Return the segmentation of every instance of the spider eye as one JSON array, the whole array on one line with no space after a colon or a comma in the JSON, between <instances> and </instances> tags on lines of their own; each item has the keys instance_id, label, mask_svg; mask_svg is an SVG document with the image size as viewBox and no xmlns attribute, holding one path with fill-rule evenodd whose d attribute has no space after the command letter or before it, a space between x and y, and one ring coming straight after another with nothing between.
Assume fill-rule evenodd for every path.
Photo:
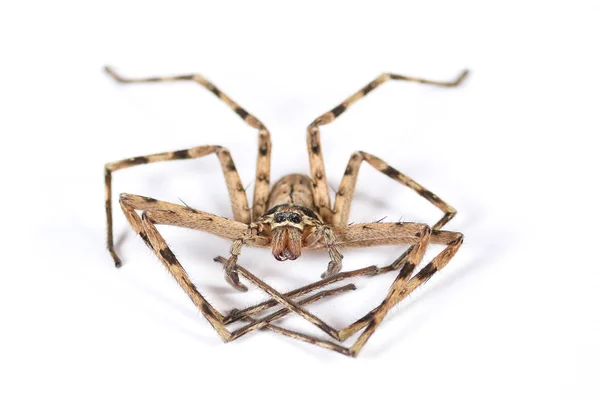
<instances>
[{"instance_id":1,"label":"spider eye","mask_svg":"<svg viewBox=\"0 0 600 400\"><path fill-rule=\"evenodd\" d=\"M283 212L275 214L274 221L276 223L281 223L285 221L289 221L293 223L297 224L301 223L302 219L302 216L296 213L292 212Z\"/></svg>"}]
</instances>

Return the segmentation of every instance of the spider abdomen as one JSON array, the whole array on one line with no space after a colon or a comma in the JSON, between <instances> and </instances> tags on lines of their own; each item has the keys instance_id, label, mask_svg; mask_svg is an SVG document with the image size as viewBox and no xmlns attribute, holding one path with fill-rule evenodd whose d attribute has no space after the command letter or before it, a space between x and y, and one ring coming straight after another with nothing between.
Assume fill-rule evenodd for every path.
<instances>
[{"instance_id":1,"label":"spider abdomen","mask_svg":"<svg viewBox=\"0 0 600 400\"><path fill-rule=\"evenodd\" d=\"M290 174L277 181L273 186L269 196L268 205L267 210L281 204L292 204L306 208L315 211L315 205L312 190L312 186L310 178L302 174Z\"/></svg>"}]
</instances>

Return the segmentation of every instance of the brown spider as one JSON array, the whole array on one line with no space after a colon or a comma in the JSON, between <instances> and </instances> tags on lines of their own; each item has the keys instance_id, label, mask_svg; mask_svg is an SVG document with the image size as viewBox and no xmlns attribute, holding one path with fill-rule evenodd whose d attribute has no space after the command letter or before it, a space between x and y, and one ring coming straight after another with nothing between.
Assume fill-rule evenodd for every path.
<instances>
[{"instance_id":1,"label":"brown spider","mask_svg":"<svg viewBox=\"0 0 600 400\"><path fill-rule=\"evenodd\" d=\"M212 145L130 158L105 165L107 232L107 247L117 267L122 264L114 249L112 229L111 184L112 172L124 168L161 161L199 158L214 153L220 161L232 205L234 221L191 208L138 195L124 194L120 195L120 205L131 226L157 256L226 343L256 329L266 329L351 356L356 356L391 308L446 265L463 243L462 233L440 229L455 216L456 210L419 184L373 155L363 152L355 152L349 160L332 208L330 200L320 140L320 126L331 123L357 101L388 80L402 80L449 87L458 86L469 73L465 69L456 80L450 82L429 80L388 73L382 74L336 107L316 119L306 130L311 176L293 174L283 177L270 188L270 163L271 147L270 134L264 125L199 74L164 77L125 79L106 66L105 71L120 83L193 81L206 88L223 101L251 126L259 130L257 167L252 210L248 205L246 193L229 151L224 147ZM214 260L224 264L226 280L238 290L248 290L240 281L239 273L273 298L255 306L223 315L210 305L197 289L156 228L158 224L163 224L202 230L233 241L228 259L218 257ZM431 227L425 224L408 222L348 224L349 211L360 167L363 161L394 180L412 189L444 212L443 217ZM346 328L337 331L301 306L331 295L356 288L352 284L326 291L295 301L297 297L350 277L385 273L398 270L397 276L381 304ZM270 247L274 257L280 261L297 259L303 250L326 250L331 260L321 280L283 295L236 263L243 246ZM407 244L411 246L390 265L383 268L370 267L341 273L342 259L341 248ZM339 342L365 328L355 343L349 348L270 324L290 312L294 312L318 327ZM436 257L417 273L413 274L430 242L447 246ZM251 316L280 304L282 309L259 319ZM240 319L250 323L232 332L225 326Z\"/></svg>"}]
</instances>

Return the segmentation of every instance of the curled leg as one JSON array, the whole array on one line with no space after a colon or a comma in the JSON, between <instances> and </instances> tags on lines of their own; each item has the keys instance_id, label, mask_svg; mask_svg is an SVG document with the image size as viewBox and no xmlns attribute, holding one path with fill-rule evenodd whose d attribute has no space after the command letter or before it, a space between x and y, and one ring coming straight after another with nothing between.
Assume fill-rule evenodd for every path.
<instances>
[{"instance_id":1,"label":"curled leg","mask_svg":"<svg viewBox=\"0 0 600 400\"><path fill-rule=\"evenodd\" d=\"M364 237L367 231L372 230L379 233L379 237L385 237L389 240L398 244L414 243L407 257L407 261L405 267L400 272L393 286L393 290L397 291L405 284L415 267L420 261L423 255L428 242L429 242L430 230L426 225L420 224L362 224L356 233L354 228L347 231L340 231L341 236L339 239L343 244L343 241L351 242ZM341 339L339 331L330 326L316 316L306 311L288 297L280 293L256 277L248 271L239 267L238 270L244 277L267 293L277 302L287 309L297 314L326 333L333 338L337 340ZM385 225L389 228L381 232L381 225ZM252 326L248 325L240 329L242 330L252 328Z\"/></svg>"},{"instance_id":2,"label":"curled leg","mask_svg":"<svg viewBox=\"0 0 600 400\"><path fill-rule=\"evenodd\" d=\"M379 269L374 266L337 274L328 278L321 280L286 293L283 295L288 298L292 299L309 293L313 291L324 287L345 279L358 276L367 276L378 275ZM276 300L271 299L242 310L232 310L229 315L225 318L224 323L229 324L271 308L279 304ZM213 260L224 265L228 261L223 257L218 256ZM238 265L237 268L243 268Z\"/></svg>"},{"instance_id":3,"label":"curled leg","mask_svg":"<svg viewBox=\"0 0 600 400\"><path fill-rule=\"evenodd\" d=\"M405 258L405 254L388 266L380 268L372 266L350 271L342 272L327 278L312 283L293 290L284 294L287 298L295 298L307 294L336 282L360 276L374 276L398 270L399 259ZM228 324L253 315L257 313L262 312L278 305L277 301L270 299L253 306L240 310L231 311L225 318L225 323ZM461 233L448 231L431 231L430 244L447 244L461 237ZM363 247L377 245L375 242L365 242L354 247ZM225 265L227 259L220 256L213 260ZM346 338L351 335L346 335L342 333L340 336ZM339 331L344 333L344 330Z\"/></svg>"},{"instance_id":4,"label":"curled leg","mask_svg":"<svg viewBox=\"0 0 600 400\"><path fill-rule=\"evenodd\" d=\"M450 260L456 253L462 244L463 240L462 234L453 241L429 263L407 282L399 287L394 284L383 302L377 307L365 316L368 320L363 317L363 321L354 324L346 328L342 335L346 338L366 325L365 329L350 349L351 354L356 357L367 341L375 331L391 308L432 277L438 271L445 267Z\"/></svg>"},{"instance_id":5,"label":"curled leg","mask_svg":"<svg viewBox=\"0 0 600 400\"><path fill-rule=\"evenodd\" d=\"M270 316L268 321L262 321L252 329L239 330L232 333L226 328L224 321L225 317L212 306L202 295L191 281L188 275L168 246L166 242L155 226L158 223L203 230L229 239L233 233L229 229L241 231L245 229L244 224L239 223L196 210L174 204L159 201L142 196L124 195L121 199L121 205L129 222L134 230L161 261L196 306L225 342L234 340L255 329L260 328L277 331L278 327L273 327L270 323L286 315L288 312L279 312L279 314ZM347 285L339 288L323 291L302 300L298 304L307 305L332 295L355 289L354 285ZM137 214L136 209L146 209L141 217ZM261 280L258 284L264 284Z\"/></svg>"},{"instance_id":6,"label":"curled leg","mask_svg":"<svg viewBox=\"0 0 600 400\"><path fill-rule=\"evenodd\" d=\"M335 235L333 231L330 227L326 226L322 228L323 243L328 252L330 259L326 272L321 275L322 280L323 279L331 277L339 273L342 267L342 262L343 256L339 250L338 246L336 244L336 239Z\"/></svg>"},{"instance_id":7,"label":"curled leg","mask_svg":"<svg viewBox=\"0 0 600 400\"><path fill-rule=\"evenodd\" d=\"M348 348L342 346L343 351L331 349L355 358L380 324L390 309L428 280L437 272L445 267L461 246L463 241L463 235L457 232L433 231L431 237L433 242L440 243L447 240L447 247L410 279L411 271L415 270L411 263L406 263L392 285L384 301L357 321L338 331L339 340L343 341L357 332L364 328L364 330L354 344ZM330 349L330 343L317 338L310 337L312 343ZM391 272L396 269L392 265L381 269L380 273ZM306 341L302 338L296 337L297 339Z\"/></svg>"},{"instance_id":8,"label":"curled leg","mask_svg":"<svg viewBox=\"0 0 600 400\"><path fill-rule=\"evenodd\" d=\"M333 350L346 355L356 356L379 325L391 308L428 280L438 271L445 267L461 246L464 237L461 233L448 231L432 231L428 235L428 228L420 224L407 223L401 224L380 224L360 224L338 230L338 241L346 247L363 247L396 244L411 244L412 251L406 256L401 256L387 267L381 268L370 267L338 274L287 293L285 296L292 298L323 287L328 284L356 276L381 274L400 270L382 303L353 323L342 329L335 331L338 340L343 341L362 329L367 327L354 344L349 348L293 331L276 331L287 336ZM223 319L226 324L239 320L249 321L253 314L267 310L280 302L270 300L243 310L236 310ZM447 245L433 260L413 276L416 266L421 259L427 241L433 244ZM392 225L403 226L394 233ZM369 230L373 231L368 239L364 233ZM269 320L269 314L261 320ZM225 262L222 257L216 261ZM252 320L255 325L258 320ZM248 329L244 327L239 330Z\"/></svg>"},{"instance_id":9,"label":"curled leg","mask_svg":"<svg viewBox=\"0 0 600 400\"><path fill-rule=\"evenodd\" d=\"M240 282L236 267L238 258L241 252L241 249L243 245L243 239L236 239L232 245L230 251L230 256L224 266L225 272L226 281L232 286L237 289L244 292L248 290L246 286Z\"/></svg>"}]
</instances>

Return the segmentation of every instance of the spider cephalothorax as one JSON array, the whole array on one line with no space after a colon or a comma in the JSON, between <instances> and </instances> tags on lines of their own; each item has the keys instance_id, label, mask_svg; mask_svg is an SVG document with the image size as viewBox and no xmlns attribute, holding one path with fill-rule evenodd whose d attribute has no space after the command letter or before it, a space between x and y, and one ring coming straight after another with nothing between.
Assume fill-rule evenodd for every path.
<instances>
[{"instance_id":1,"label":"spider cephalothorax","mask_svg":"<svg viewBox=\"0 0 600 400\"><path fill-rule=\"evenodd\" d=\"M331 123L357 101L387 81L400 80L450 87L458 85L468 73L464 71L455 81L435 81L388 73L382 74L337 106L313 121L307 128L307 141L311 175L291 174L270 185L271 140L269 131L261 122L199 74L133 79L125 79L107 67L107 72L121 83L181 81L192 81L206 88L224 102L249 125L258 130L258 153L253 203L249 208L246 191L229 151L221 146L212 145L130 158L107 164L105 170L107 233L107 246L117 266L121 263L113 246L111 190L112 172L128 167L161 161L194 159L214 153L221 163L232 206L233 220L184 206L142 196L123 194L120 198L120 205L133 229L161 261L224 341L231 341L254 330L265 329L355 357L391 308L444 267L462 244L462 233L440 230L457 213L454 209L430 191L378 158L366 152L356 152L351 156L335 194L335 203L331 205L330 184L326 176L320 137L320 126ZM155 226L163 224L205 231L232 241L229 258L216 257L215 261L224 264L226 280L239 290L248 290L239 280L240 275L270 295L271 299L257 305L225 315L216 310L200 293ZM360 167L363 161L395 181L410 188L444 212L444 216L430 228L427 224L405 222L347 223ZM304 308L308 304L325 297L356 288L353 284L321 292L307 297L298 297L341 280L360 275L376 275L394 271L398 273L383 302L355 322L340 330L335 329ZM280 293L237 263L243 246L269 247L277 261L294 260L301 256L303 249L327 251L330 261L321 280L286 293ZM389 265L379 268L373 266L340 273L342 258L339 248L380 246L381 245L407 245L408 249ZM290 312L297 314L340 342L363 330L354 344L349 347L286 329L271 323ZM422 260L426 248L431 243L445 245L444 249L417 273L416 268ZM284 306L279 311L255 319L257 313L277 305ZM237 321L249 322L233 332L226 326Z\"/></svg>"}]
</instances>

